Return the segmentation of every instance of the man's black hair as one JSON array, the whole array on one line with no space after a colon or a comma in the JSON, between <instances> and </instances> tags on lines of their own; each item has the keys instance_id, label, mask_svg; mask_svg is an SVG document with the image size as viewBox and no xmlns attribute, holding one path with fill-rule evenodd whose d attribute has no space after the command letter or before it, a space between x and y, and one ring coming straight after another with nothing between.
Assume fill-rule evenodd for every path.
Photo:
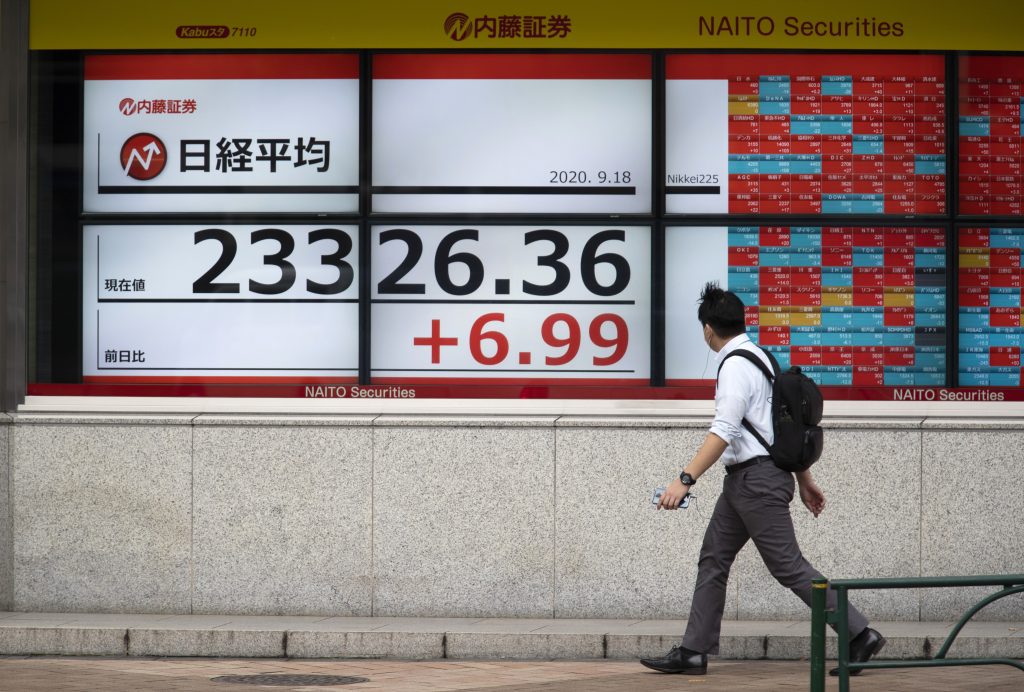
<instances>
[{"instance_id":1,"label":"man's black hair","mask_svg":"<svg viewBox=\"0 0 1024 692\"><path fill-rule=\"evenodd\" d=\"M744 306L741 300L734 292L722 289L717 282L707 282L702 290L697 315L702 325L706 324L710 326L717 336L721 338L730 338L746 332L745 323Z\"/></svg>"}]
</instances>

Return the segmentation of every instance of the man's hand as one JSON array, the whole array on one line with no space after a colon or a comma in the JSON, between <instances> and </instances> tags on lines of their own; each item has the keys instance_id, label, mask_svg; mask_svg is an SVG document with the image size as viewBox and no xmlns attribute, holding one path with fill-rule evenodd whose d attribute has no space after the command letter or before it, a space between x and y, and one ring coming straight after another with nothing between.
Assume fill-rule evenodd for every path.
<instances>
[{"instance_id":1,"label":"man's hand","mask_svg":"<svg viewBox=\"0 0 1024 692\"><path fill-rule=\"evenodd\" d=\"M676 510L684 497L689 491L689 487L676 478L668 485L666 490L661 497L657 509L661 509Z\"/></svg>"},{"instance_id":2,"label":"man's hand","mask_svg":"<svg viewBox=\"0 0 1024 692\"><path fill-rule=\"evenodd\" d=\"M801 499L810 512L816 517L824 510L826 501L824 494L812 479L808 478L799 480L799 490Z\"/></svg>"}]
</instances>

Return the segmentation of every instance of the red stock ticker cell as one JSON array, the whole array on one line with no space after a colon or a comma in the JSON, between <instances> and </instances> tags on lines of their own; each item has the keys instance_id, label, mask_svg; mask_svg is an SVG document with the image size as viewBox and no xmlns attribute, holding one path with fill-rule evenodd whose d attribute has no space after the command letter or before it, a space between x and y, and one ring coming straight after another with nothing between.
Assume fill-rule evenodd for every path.
<instances>
[{"instance_id":1,"label":"red stock ticker cell","mask_svg":"<svg viewBox=\"0 0 1024 692\"><path fill-rule=\"evenodd\" d=\"M884 156L870 155L868 156L858 156L852 160L852 171L856 177L855 182L868 181L881 185L884 181Z\"/></svg>"},{"instance_id":2,"label":"red stock ticker cell","mask_svg":"<svg viewBox=\"0 0 1024 692\"><path fill-rule=\"evenodd\" d=\"M813 289L820 292L821 286L821 271L820 267L801 267L794 268L790 276L791 284L796 288L804 288Z\"/></svg>"},{"instance_id":3,"label":"red stock ticker cell","mask_svg":"<svg viewBox=\"0 0 1024 692\"><path fill-rule=\"evenodd\" d=\"M819 199L795 199L792 203L792 213L797 214L820 214L822 210L821 200Z\"/></svg>"},{"instance_id":4,"label":"red stock ticker cell","mask_svg":"<svg viewBox=\"0 0 1024 692\"><path fill-rule=\"evenodd\" d=\"M915 361L914 347L892 347L887 349L884 355L884 362L885 366L894 367L904 367L913 366Z\"/></svg>"},{"instance_id":5,"label":"red stock ticker cell","mask_svg":"<svg viewBox=\"0 0 1024 692\"><path fill-rule=\"evenodd\" d=\"M816 175L801 174L791 176L791 187L794 194L798 194L820 195L822 187L820 178Z\"/></svg>"},{"instance_id":6,"label":"red stock ticker cell","mask_svg":"<svg viewBox=\"0 0 1024 692\"><path fill-rule=\"evenodd\" d=\"M791 240L789 229L785 227L761 227L759 234L759 244L763 247L789 247Z\"/></svg>"},{"instance_id":7,"label":"red stock ticker cell","mask_svg":"<svg viewBox=\"0 0 1024 692\"><path fill-rule=\"evenodd\" d=\"M1019 248L991 248L989 256L990 268L1020 268L1020 254L1021 252Z\"/></svg>"},{"instance_id":8,"label":"red stock ticker cell","mask_svg":"<svg viewBox=\"0 0 1024 692\"><path fill-rule=\"evenodd\" d=\"M820 288L804 287L800 287L792 290L790 297L791 305L803 307L817 307L821 306L821 297Z\"/></svg>"},{"instance_id":9,"label":"red stock ticker cell","mask_svg":"<svg viewBox=\"0 0 1024 692\"><path fill-rule=\"evenodd\" d=\"M1021 124L1019 118L1014 118L999 117L990 119L989 129L990 137L1020 137L1020 128Z\"/></svg>"},{"instance_id":10,"label":"red stock ticker cell","mask_svg":"<svg viewBox=\"0 0 1024 692\"><path fill-rule=\"evenodd\" d=\"M852 230L847 228L824 227L822 230L822 244L823 248L851 248L854 244L854 238Z\"/></svg>"},{"instance_id":11,"label":"red stock ticker cell","mask_svg":"<svg viewBox=\"0 0 1024 692\"><path fill-rule=\"evenodd\" d=\"M763 194L791 194L792 190L792 182L789 175L784 175L770 174L761 176L759 183L759 192L764 200Z\"/></svg>"},{"instance_id":12,"label":"red stock ticker cell","mask_svg":"<svg viewBox=\"0 0 1024 692\"><path fill-rule=\"evenodd\" d=\"M821 112L826 115L853 115L853 103L851 97L844 97L824 96L821 102Z\"/></svg>"},{"instance_id":13,"label":"red stock ticker cell","mask_svg":"<svg viewBox=\"0 0 1024 692\"><path fill-rule=\"evenodd\" d=\"M774 115L767 115L765 116L759 116L759 133L762 135L770 135L774 134L785 135L789 135L790 131L789 127L791 118L787 115L778 116Z\"/></svg>"},{"instance_id":14,"label":"red stock ticker cell","mask_svg":"<svg viewBox=\"0 0 1024 692\"><path fill-rule=\"evenodd\" d=\"M871 247L880 248L885 246L885 234L884 229L866 228L854 229L852 233L852 245L856 247L873 248Z\"/></svg>"},{"instance_id":15,"label":"red stock ticker cell","mask_svg":"<svg viewBox=\"0 0 1024 692\"><path fill-rule=\"evenodd\" d=\"M730 195L729 210L729 214L757 214L760 210L760 205L757 199L738 199Z\"/></svg>"},{"instance_id":16,"label":"red stock ticker cell","mask_svg":"<svg viewBox=\"0 0 1024 692\"><path fill-rule=\"evenodd\" d=\"M999 267L990 269L989 280L991 288L1020 288L1022 284L1022 279L1020 271L1018 267Z\"/></svg>"},{"instance_id":17,"label":"red stock ticker cell","mask_svg":"<svg viewBox=\"0 0 1024 692\"><path fill-rule=\"evenodd\" d=\"M989 307L990 302L988 289L968 288L961 287L958 292L958 305L962 307Z\"/></svg>"},{"instance_id":18,"label":"red stock ticker cell","mask_svg":"<svg viewBox=\"0 0 1024 692\"><path fill-rule=\"evenodd\" d=\"M915 148L915 153L926 155L940 155L945 153L945 146L943 140L938 137L930 135L920 135L916 137Z\"/></svg>"},{"instance_id":19,"label":"red stock ticker cell","mask_svg":"<svg viewBox=\"0 0 1024 692\"><path fill-rule=\"evenodd\" d=\"M915 192L916 182L912 176L905 175L897 176L885 175L884 180L884 190L887 195L913 195Z\"/></svg>"},{"instance_id":20,"label":"red stock ticker cell","mask_svg":"<svg viewBox=\"0 0 1024 692\"><path fill-rule=\"evenodd\" d=\"M818 366L822 365L822 358L821 347L815 346L792 346L790 349L790 361L792 365L801 366Z\"/></svg>"},{"instance_id":21,"label":"red stock ticker cell","mask_svg":"<svg viewBox=\"0 0 1024 692\"><path fill-rule=\"evenodd\" d=\"M759 290L759 304L762 306L789 306L793 304L791 301L791 293L789 288L761 287Z\"/></svg>"},{"instance_id":22,"label":"red stock ticker cell","mask_svg":"<svg viewBox=\"0 0 1024 692\"><path fill-rule=\"evenodd\" d=\"M959 182L959 189L961 201L961 207L963 207L965 201L977 196L978 197L984 196L986 197L991 195L991 182L988 178L982 179L978 179L974 177L970 177Z\"/></svg>"},{"instance_id":23,"label":"red stock ticker cell","mask_svg":"<svg viewBox=\"0 0 1024 692\"><path fill-rule=\"evenodd\" d=\"M992 100L987 104L988 116L992 117L1014 119L1019 119L1021 114L1020 103L1020 95L1016 97L998 97Z\"/></svg>"},{"instance_id":24,"label":"red stock ticker cell","mask_svg":"<svg viewBox=\"0 0 1024 692\"><path fill-rule=\"evenodd\" d=\"M823 248L822 253L822 266L831 267L852 267L853 257L852 249L847 249Z\"/></svg>"},{"instance_id":25,"label":"red stock ticker cell","mask_svg":"<svg viewBox=\"0 0 1024 692\"><path fill-rule=\"evenodd\" d=\"M885 355L885 351L884 347L852 347L851 351L852 359L853 366L884 366Z\"/></svg>"},{"instance_id":26,"label":"red stock ticker cell","mask_svg":"<svg viewBox=\"0 0 1024 692\"><path fill-rule=\"evenodd\" d=\"M884 314L884 325L888 327L909 327L914 326L915 322L914 308L886 308Z\"/></svg>"},{"instance_id":27,"label":"red stock ticker cell","mask_svg":"<svg viewBox=\"0 0 1024 692\"><path fill-rule=\"evenodd\" d=\"M921 213L917 204L914 200L889 199L885 201L884 206L885 213L890 214L910 214Z\"/></svg>"},{"instance_id":28,"label":"red stock ticker cell","mask_svg":"<svg viewBox=\"0 0 1024 692\"><path fill-rule=\"evenodd\" d=\"M730 247L728 253L728 264L735 267L746 266L758 266L759 262L759 249L756 247Z\"/></svg>"},{"instance_id":29,"label":"red stock ticker cell","mask_svg":"<svg viewBox=\"0 0 1024 692\"><path fill-rule=\"evenodd\" d=\"M915 141L908 135L901 135L885 142L885 154L890 156L893 155L911 155L924 152L919 151Z\"/></svg>"},{"instance_id":30,"label":"red stock ticker cell","mask_svg":"<svg viewBox=\"0 0 1024 692\"><path fill-rule=\"evenodd\" d=\"M1009 200L1005 200L993 199L991 203L991 214L1001 216L1019 216L1024 215L1024 205L1021 200L1017 199Z\"/></svg>"},{"instance_id":31,"label":"red stock ticker cell","mask_svg":"<svg viewBox=\"0 0 1024 692\"><path fill-rule=\"evenodd\" d=\"M907 248L901 247L897 248L887 247L884 253L884 266L887 268L913 268L915 264L915 253L913 248Z\"/></svg>"},{"instance_id":32,"label":"red stock ticker cell","mask_svg":"<svg viewBox=\"0 0 1024 692\"><path fill-rule=\"evenodd\" d=\"M729 177L729 186L730 194L741 194L748 195L757 194L760 189L760 176L758 176L743 174L745 175L733 175Z\"/></svg>"},{"instance_id":33,"label":"red stock ticker cell","mask_svg":"<svg viewBox=\"0 0 1024 692\"><path fill-rule=\"evenodd\" d=\"M867 177L860 176L856 176L853 181L853 192L857 194L884 194L884 183L882 179L871 179Z\"/></svg>"},{"instance_id":34,"label":"red stock ticker cell","mask_svg":"<svg viewBox=\"0 0 1024 692\"><path fill-rule=\"evenodd\" d=\"M992 179L990 188L992 195L996 197L1020 197L1022 190L1022 183L1017 179Z\"/></svg>"},{"instance_id":35,"label":"red stock ticker cell","mask_svg":"<svg viewBox=\"0 0 1024 692\"><path fill-rule=\"evenodd\" d=\"M790 328L783 326L768 326L759 328L759 341L761 345L768 346L786 346L790 345Z\"/></svg>"},{"instance_id":36,"label":"red stock ticker cell","mask_svg":"<svg viewBox=\"0 0 1024 692\"><path fill-rule=\"evenodd\" d=\"M823 113L823 107L817 96L805 96L793 95L790 104L790 113L793 115L815 115Z\"/></svg>"},{"instance_id":37,"label":"red stock ticker cell","mask_svg":"<svg viewBox=\"0 0 1024 692\"><path fill-rule=\"evenodd\" d=\"M989 364L994 367L1019 367L1021 364L1021 349L1016 347L993 347L989 349Z\"/></svg>"},{"instance_id":38,"label":"red stock ticker cell","mask_svg":"<svg viewBox=\"0 0 1024 692\"><path fill-rule=\"evenodd\" d=\"M945 181L942 176L926 175L915 176L915 191L917 195L944 195L946 190Z\"/></svg>"},{"instance_id":39,"label":"red stock ticker cell","mask_svg":"<svg viewBox=\"0 0 1024 692\"><path fill-rule=\"evenodd\" d=\"M763 194L760 200L760 213L765 214L789 214L793 213L793 207L790 199L778 199L766 198Z\"/></svg>"},{"instance_id":40,"label":"red stock ticker cell","mask_svg":"<svg viewBox=\"0 0 1024 692\"><path fill-rule=\"evenodd\" d=\"M989 169L992 176L1001 176L1016 177L1021 175L1022 169L1020 162L1016 157L992 156L989 162Z\"/></svg>"},{"instance_id":41,"label":"red stock ticker cell","mask_svg":"<svg viewBox=\"0 0 1024 692\"><path fill-rule=\"evenodd\" d=\"M854 367L852 375L852 382L854 386L884 386L884 370L880 367Z\"/></svg>"},{"instance_id":42,"label":"red stock ticker cell","mask_svg":"<svg viewBox=\"0 0 1024 692\"><path fill-rule=\"evenodd\" d=\"M823 151L823 140L818 135L796 135L791 139L792 153L797 154L821 154Z\"/></svg>"},{"instance_id":43,"label":"red stock ticker cell","mask_svg":"<svg viewBox=\"0 0 1024 692\"><path fill-rule=\"evenodd\" d=\"M884 284L886 287L905 288L913 288L915 285L915 277L912 268L901 272L887 270L884 276Z\"/></svg>"},{"instance_id":44,"label":"red stock ticker cell","mask_svg":"<svg viewBox=\"0 0 1024 692\"><path fill-rule=\"evenodd\" d=\"M914 238L915 246L925 248L938 248L945 247L945 233L940 229L919 229L914 232Z\"/></svg>"},{"instance_id":45,"label":"red stock ticker cell","mask_svg":"<svg viewBox=\"0 0 1024 692\"><path fill-rule=\"evenodd\" d=\"M959 208L961 214L966 215L989 215L992 213L991 208L991 204L988 199L976 198L967 198L961 197Z\"/></svg>"},{"instance_id":46,"label":"red stock ticker cell","mask_svg":"<svg viewBox=\"0 0 1024 692\"><path fill-rule=\"evenodd\" d=\"M959 247L971 247L988 248L990 245L990 234L987 228L962 228L959 235Z\"/></svg>"},{"instance_id":47,"label":"red stock ticker cell","mask_svg":"<svg viewBox=\"0 0 1024 692\"><path fill-rule=\"evenodd\" d=\"M961 268L958 273L960 288L987 288L991 286L991 277L990 270L986 269L972 268Z\"/></svg>"},{"instance_id":48,"label":"red stock ticker cell","mask_svg":"<svg viewBox=\"0 0 1024 692\"><path fill-rule=\"evenodd\" d=\"M853 362L852 352L850 347L822 347L821 357L823 366L850 366Z\"/></svg>"},{"instance_id":49,"label":"red stock ticker cell","mask_svg":"<svg viewBox=\"0 0 1024 692\"><path fill-rule=\"evenodd\" d=\"M988 289L974 286L964 286L962 283L956 293L958 299L956 302L963 307L988 307Z\"/></svg>"},{"instance_id":50,"label":"red stock ticker cell","mask_svg":"<svg viewBox=\"0 0 1024 692\"><path fill-rule=\"evenodd\" d=\"M1015 157L1020 157L1024 152L1024 148L1021 144L1021 139L1017 137L993 137L988 143L990 155L996 156Z\"/></svg>"},{"instance_id":51,"label":"red stock ticker cell","mask_svg":"<svg viewBox=\"0 0 1024 692\"><path fill-rule=\"evenodd\" d=\"M730 135L756 135L760 134L760 122L757 115L731 115L729 118L729 125L728 130Z\"/></svg>"},{"instance_id":52,"label":"red stock ticker cell","mask_svg":"<svg viewBox=\"0 0 1024 692\"><path fill-rule=\"evenodd\" d=\"M914 213L926 215L936 215L945 213L946 206L944 200L917 199L914 204Z\"/></svg>"},{"instance_id":53,"label":"red stock ticker cell","mask_svg":"<svg viewBox=\"0 0 1024 692\"><path fill-rule=\"evenodd\" d=\"M853 293L853 305L856 307L884 307L884 290L881 288L854 288Z\"/></svg>"},{"instance_id":54,"label":"red stock ticker cell","mask_svg":"<svg viewBox=\"0 0 1024 692\"><path fill-rule=\"evenodd\" d=\"M778 267L766 266L759 268L758 274L759 286L764 287L789 288L791 280L791 268L787 267Z\"/></svg>"},{"instance_id":55,"label":"red stock ticker cell","mask_svg":"<svg viewBox=\"0 0 1024 692\"><path fill-rule=\"evenodd\" d=\"M885 285L886 270L882 267L854 267L852 275L852 285L855 290L866 291L881 290Z\"/></svg>"},{"instance_id":56,"label":"red stock ticker cell","mask_svg":"<svg viewBox=\"0 0 1024 692\"><path fill-rule=\"evenodd\" d=\"M992 307L989 311L989 319L991 327L1017 327L1021 326L1021 309L1009 307Z\"/></svg>"}]
</instances>

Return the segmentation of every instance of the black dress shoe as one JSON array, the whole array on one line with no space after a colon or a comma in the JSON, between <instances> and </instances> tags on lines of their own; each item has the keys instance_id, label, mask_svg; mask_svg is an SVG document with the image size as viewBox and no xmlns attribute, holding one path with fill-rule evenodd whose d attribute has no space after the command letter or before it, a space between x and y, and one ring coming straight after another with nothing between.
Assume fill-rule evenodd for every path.
<instances>
[{"instance_id":1,"label":"black dress shoe","mask_svg":"<svg viewBox=\"0 0 1024 692\"><path fill-rule=\"evenodd\" d=\"M883 648L886 642L885 638L878 632L868 627L850 641L849 658L849 663L861 663L866 662ZM840 671L837 667L829 671L831 676L838 676ZM859 675L863 670L858 669L849 671L851 676Z\"/></svg>"},{"instance_id":2,"label":"black dress shoe","mask_svg":"<svg viewBox=\"0 0 1024 692\"><path fill-rule=\"evenodd\" d=\"M665 673L700 675L706 674L707 668L707 655L693 652L680 646L672 648L668 654L661 658L641 659L642 665L654 670Z\"/></svg>"}]
</instances>

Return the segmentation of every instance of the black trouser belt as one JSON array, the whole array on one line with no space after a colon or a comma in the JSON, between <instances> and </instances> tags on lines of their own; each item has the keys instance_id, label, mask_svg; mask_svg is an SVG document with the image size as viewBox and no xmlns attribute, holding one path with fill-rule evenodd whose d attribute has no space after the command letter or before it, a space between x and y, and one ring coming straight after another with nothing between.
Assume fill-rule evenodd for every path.
<instances>
[{"instance_id":1,"label":"black trouser belt","mask_svg":"<svg viewBox=\"0 0 1024 692\"><path fill-rule=\"evenodd\" d=\"M731 474L739 471L745 468L771 460L771 456L757 456L745 461L738 463L726 466L726 473Z\"/></svg>"}]
</instances>

